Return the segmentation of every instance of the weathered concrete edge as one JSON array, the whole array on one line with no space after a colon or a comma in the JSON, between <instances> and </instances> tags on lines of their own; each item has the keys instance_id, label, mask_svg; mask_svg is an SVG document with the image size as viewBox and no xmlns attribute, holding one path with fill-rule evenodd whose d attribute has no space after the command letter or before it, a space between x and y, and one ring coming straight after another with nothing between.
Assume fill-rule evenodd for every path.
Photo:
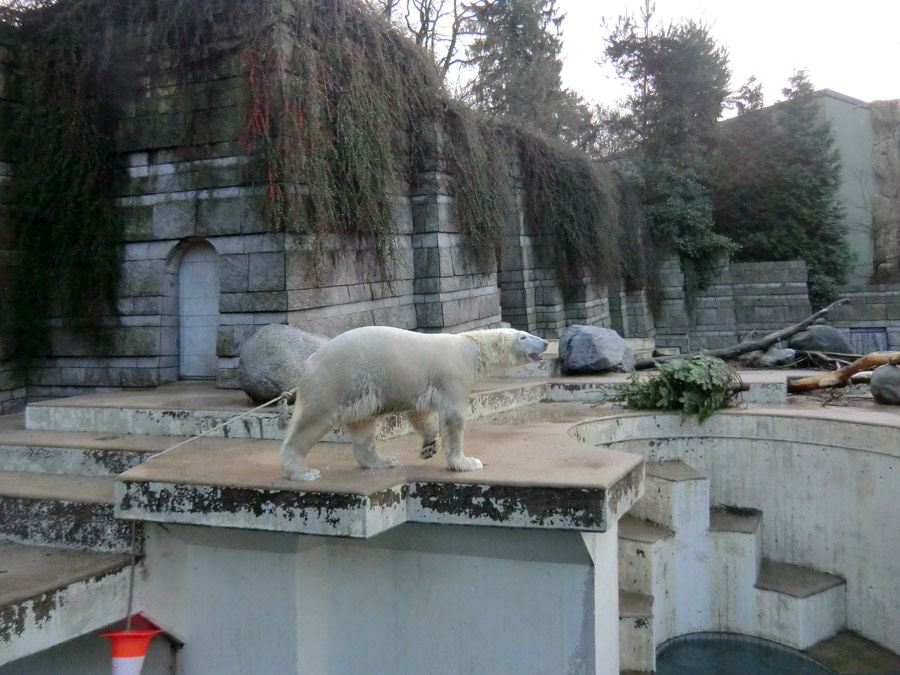
<instances>
[{"instance_id":1,"label":"weathered concrete edge","mask_svg":"<svg viewBox=\"0 0 900 675\"><path fill-rule=\"evenodd\" d=\"M181 409L165 410L146 408L114 407L104 408L80 408L43 402L26 408L25 425L28 430L48 431L108 433L189 437L209 430L240 415L240 411L193 410ZM543 398L546 386L545 380L525 383L505 384L500 388L471 393L469 400L469 420L540 402ZM279 426L280 416L278 412L258 411L209 434L208 437L256 440L282 440L285 430ZM412 431L404 415L386 415L381 421L378 434L380 441L408 434ZM348 436L341 427L336 427L322 439L326 442L348 442Z\"/></svg>"},{"instance_id":2,"label":"weathered concrete edge","mask_svg":"<svg viewBox=\"0 0 900 675\"><path fill-rule=\"evenodd\" d=\"M117 481L115 514L122 519L357 538L369 538L405 522L472 525L603 532L639 498L643 490L643 466L642 462L624 476L612 489L538 486L492 485L425 482L405 483L368 495L221 486L201 486L152 481Z\"/></svg>"},{"instance_id":3,"label":"weathered concrete edge","mask_svg":"<svg viewBox=\"0 0 900 675\"><path fill-rule=\"evenodd\" d=\"M124 564L64 586L0 608L0 665L37 653L61 643L95 631L123 618L126 606L130 573L128 565Z\"/></svg>"}]
</instances>

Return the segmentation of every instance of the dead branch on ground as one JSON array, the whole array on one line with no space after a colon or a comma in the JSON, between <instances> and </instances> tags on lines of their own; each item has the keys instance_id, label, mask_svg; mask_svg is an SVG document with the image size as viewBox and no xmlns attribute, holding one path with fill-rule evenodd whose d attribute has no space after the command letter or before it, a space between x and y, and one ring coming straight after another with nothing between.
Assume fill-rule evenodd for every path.
<instances>
[{"instance_id":1,"label":"dead branch on ground","mask_svg":"<svg viewBox=\"0 0 900 675\"><path fill-rule=\"evenodd\" d=\"M746 341L737 345L715 350L704 351L700 353L725 359L731 359L748 352L767 349L773 345L809 327L818 319L826 315L834 308L850 302L848 298L842 298L815 313L799 323L772 333L760 339ZM694 353L640 359L636 362L634 368L638 370L654 367L658 363L680 358L690 358Z\"/></svg>"},{"instance_id":2,"label":"dead branch on ground","mask_svg":"<svg viewBox=\"0 0 900 675\"><path fill-rule=\"evenodd\" d=\"M880 365L900 363L900 352L877 352L866 355L847 365L837 370L806 377L788 379L788 393L799 393L828 388L844 386L849 383L851 376L859 372L871 370Z\"/></svg>"}]
</instances>

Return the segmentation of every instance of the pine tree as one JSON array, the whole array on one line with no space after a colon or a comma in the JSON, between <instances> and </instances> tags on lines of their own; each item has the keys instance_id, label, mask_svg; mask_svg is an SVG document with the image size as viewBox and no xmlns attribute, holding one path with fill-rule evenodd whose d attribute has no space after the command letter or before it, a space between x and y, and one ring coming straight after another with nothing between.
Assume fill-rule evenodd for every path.
<instances>
[{"instance_id":1,"label":"pine tree","mask_svg":"<svg viewBox=\"0 0 900 675\"><path fill-rule=\"evenodd\" d=\"M705 26L688 20L657 31L650 31L651 7L642 14L643 26L628 17L622 17L607 39L606 56L615 66L618 74L634 83L624 111L614 118L619 134L630 142L637 172L636 180L642 185L646 219L658 246L679 252L688 290L703 288L711 281L722 253L729 253L734 248L728 238L713 231L712 202L708 182L711 156L715 145L717 123L728 94L729 71L727 52L716 44Z\"/></svg>"},{"instance_id":2,"label":"pine tree","mask_svg":"<svg viewBox=\"0 0 900 675\"><path fill-rule=\"evenodd\" d=\"M557 12L554 0L492 0L475 9L475 23L478 36L468 50L469 63L477 68L477 74L470 84L470 97L474 105L494 117L502 117L526 123L554 136L561 132L560 113L566 104L566 95L561 87L560 28L564 17Z\"/></svg>"},{"instance_id":3,"label":"pine tree","mask_svg":"<svg viewBox=\"0 0 900 675\"><path fill-rule=\"evenodd\" d=\"M845 281L850 261L844 245L843 209L838 196L840 185L840 159L829 123L820 117L813 86L803 70L790 77L790 85L783 90L786 100L770 108L746 112L725 125L717 160L714 182L714 208L717 231L733 239L741 247L735 257L740 260L753 261L805 259L809 272L810 301L818 307L835 299L837 285Z\"/></svg>"}]
</instances>

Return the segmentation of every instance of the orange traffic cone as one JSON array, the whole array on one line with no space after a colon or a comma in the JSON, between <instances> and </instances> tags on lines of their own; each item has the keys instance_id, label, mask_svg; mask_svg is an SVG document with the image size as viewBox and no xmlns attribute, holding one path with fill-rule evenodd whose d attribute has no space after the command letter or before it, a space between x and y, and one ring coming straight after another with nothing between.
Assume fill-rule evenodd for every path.
<instances>
[{"instance_id":1,"label":"orange traffic cone","mask_svg":"<svg viewBox=\"0 0 900 675\"><path fill-rule=\"evenodd\" d=\"M99 635L102 637L107 637L111 639L112 653L112 675L140 675L151 637L164 630L155 628L153 629L140 629L113 631Z\"/></svg>"}]
</instances>

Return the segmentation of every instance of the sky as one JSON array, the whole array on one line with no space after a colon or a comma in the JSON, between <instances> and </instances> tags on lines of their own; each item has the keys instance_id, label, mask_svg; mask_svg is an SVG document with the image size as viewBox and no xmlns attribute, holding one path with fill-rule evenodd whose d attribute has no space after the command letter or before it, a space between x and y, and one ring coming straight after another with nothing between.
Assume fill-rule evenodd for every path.
<instances>
[{"instance_id":1,"label":"sky","mask_svg":"<svg viewBox=\"0 0 900 675\"><path fill-rule=\"evenodd\" d=\"M657 0L654 20L666 23L684 18L704 21L719 44L728 48L733 88L737 89L753 74L763 85L765 103L770 104L782 99L781 90L796 69L807 69L815 89L829 89L865 101L900 98L900 0ZM625 96L627 89L618 79L610 66L600 66L595 63L602 55L605 33L600 25L605 16L614 25L617 16L626 12L638 16L643 0L557 0L557 8L567 16L563 23L563 85L576 91L589 101L611 105Z\"/></svg>"}]
</instances>

